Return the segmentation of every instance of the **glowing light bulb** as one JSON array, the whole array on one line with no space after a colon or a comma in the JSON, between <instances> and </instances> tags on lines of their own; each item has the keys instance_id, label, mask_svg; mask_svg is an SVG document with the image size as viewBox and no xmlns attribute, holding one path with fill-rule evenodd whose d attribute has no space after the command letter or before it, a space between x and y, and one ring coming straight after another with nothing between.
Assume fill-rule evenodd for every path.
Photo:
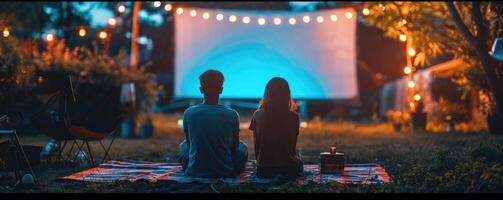
<instances>
[{"instance_id":1,"label":"glowing light bulb","mask_svg":"<svg viewBox=\"0 0 503 200\"><path fill-rule=\"evenodd\" d=\"M294 18L290 18L289 21L290 26L291 25L295 25L296 23L296 19Z\"/></svg>"},{"instance_id":2,"label":"glowing light bulb","mask_svg":"<svg viewBox=\"0 0 503 200\"><path fill-rule=\"evenodd\" d=\"M54 40L54 35L52 33L48 33L50 34L47 34L46 39L46 41L50 42Z\"/></svg>"},{"instance_id":3,"label":"glowing light bulb","mask_svg":"<svg viewBox=\"0 0 503 200\"><path fill-rule=\"evenodd\" d=\"M309 23L310 21L310 17L309 16L305 16L304 15L303 20L305 23Z\"/></svg>"},{"instance_id":4,"label":"glowing light bulb","mask_svg":"<svg viewBox=\"0 0 503 200\"><path fill-rule=\"evenodd\" d=\"M229 17L229 21L233 23L237 21L237 17L234 15L232 15Z\"/></svg>"},{"instance_id":5,"label":"glowing light bulb","mask_svg":"<svg viewBox=\"0 0 503 200\"><path fill-rule=\"evenodd\" d=\"M345 16L347 19L351 19L353 16L354 15L350 12L346 12L345 15Z\"/></svg>"},{"instance_id":6,"label":"glowing light bulb","mask_svg":"<svg viewBox=\"0 0 503 200\"><path fill-rule=\"evenodd\" d=\"M220 13L216 15L216 19L219 21L223 20L224 17L222 13L221 15Z\"/></svg>"},{"instance_id":7,"label":"glowing light bulb","mask_svg":"<svg viewBox=\"0 0 503 200\"><path fill-rule=\"evenodd\" d=\"M303 128L307 128L308 126L307 122L301 122L300 126Z\"/></svg>"},{"instance_id":8,"label":"glowing light bulb","mask_svg":"<svg viewBox=\"0 0 503 200\"><path fill-rule=\"evenodd\" d=\"M333 14L334 15L331 15L330 19L332 20L330 21L336 22L338 19L337 15Z\"/></svg>"},{"instance_id":9,"label":"glowing light bulb","mask_svg":"<svg viewBox=\"0 0 503 200\"><path fill-rule=\"evenodd\" d=\"M154 8L155 6L156 8L161 6L161 2L159 1L155 1L153 4Z\"/></svg>"},{"instance_id":10,"label":"glowing light bulb","mask_svg":"<svg viewBox=\"0 0 503 200\"><path fill-rule=\"evenodd\" d=\"M401 40L399 41L405 42L407 40L407 36L404 34L400 34L399 38Z\"/></svg>"},{"instance_id":11,"label":"glowing light bulb","mask_svg":"<svg viewBox=\"0 0 503 200\"><path fill-rule=\"evenodd\" d=\"M324 22L324 18L322 16L318 16L316 19L318 23L323 23Z\"/></svg>"},{"instance_id":12,"label":"glowing light bulb","mask_svg":"<svg viewBox=\"0 0 503 200\"><path fill-rule=\"evenodd\" d=\"M203 19L209 19L210 18L210 14L208 12L204 12L206 13L202 13L204 14L202 15Z\"/></svg>"},{"instance_id":13,"label":"glowing light bulb","mask_svg":"<svg viewBox=\"0 0 503 200\"><path fill-rule=\"evenodd\" d=\"M411 47L408 51L408 55L411 56L415 56L416 55L416 51L412 48Z\"/></svg>"},{"instance_id":14,"label":"glowing light bulb","mask_svg":"<svg viewBox=\"0 0 503 200\"><path fill-rule=\"evenodd\" d=\"M370 10L368 8L364 8L362 11L363 15L367 16L368 15L370 14Z\"/></svg>"},{"instance_id":15,"label":"glowing light bulb","mask_svg":"<svg viewBox=\"0 0 503 200\"><path fill-rule=\"evenodd\" d=\"M246 16L244 17L243 17L242 21L245 25L246 24L250 23L251 20L250 17Z\"/></svg>"},{"instance_id":16,"label":"glowing light bulb","mask_svg":"<svg viewBox=\"0 0 503 200\"><path fill-rule=\"evenodd\" d=\"M413 97L415 101L420 101L421 99L421 95L417 94L415 94L414 97Z\"/></svg>"},{"instance_id":17,"label":"glowing light bulb","mask_svg":"<svg viewBox=\"0 0 503 200\"><path fill-rule=\"evenodd\" d=\"M106 39L108 35L107 32L103 31L100 31L99 34L99 38L102 39Z\"/></svg>"},{"instance_id":18,"label":"glowing light bulb","mask_svg":"<svg viewBox=\"0 0 503 200\"><path fill-rule=\"evenodd\" d=\"M10 34L9 30L5 29L3 31L3 37L9 37L10 35Z\"/></svg>"},{"instance_id":19,"label":"glowing light bulb","mask_svg":"<svg viewBox=\"0 0 503 200\"><path fill-rule=\"evenodd\" d=\"M193 17L197 16L197 11L193 10L191 10L189 14L192 18Z\"/></svg>"},{"instance_id":20,"label":"glowing light bulb","mask_svg":"<svg viewBox=\"0 0 503 200\"><path fill-rule=\"evenodd\" d=\"M80 37L84 37L86 34L87 33L85 29L84 28L80 28L79 31L79 33L78 33Z\"/></svg>"},{"instance_id":21,"label":"glowing light bulb","mask_svg":"<svg viewBox=\"0 0 503 200\"><path fill-rule=\"evenodd\" d=\"M126 10L126 6L122 4L123 5L119 5L117 9L118 12L120 13L124 13Z\"/></svg>"},{"instance_id":22,"label":"glowing light bulb","mask_svg":"<svg viewBox=\"0 0 503 200\"><path fill-rule=\"evenodd\" d=\"M266 21L265 19L261 17L261 18L258 19L258 24L262 26L263 25L267 22Z\"/></svg>"},{"instance_id":23,"label":"glowing light bulb","mask_svg":"<svg viewBox=\"0 0 503 200\"><path fill-rule=\"evenodd\" d=\"M412 72L412 68L410 66L406 66L404 69L404 73L408 75L409 74Z\"/></svg>"},{"instance_id":24,"label":"glowing light bulb","mask_svg":"<svg viewBox=\"0 0 503 200\"><path fill-rule=\"evenodd\" d=\"M164 7L164 10L168 12L172 10L172 5L168 3L168 5L167 3Z\"/></svg>"},{"instance_id":25,"label":"glowing light bulb","mask_svg":"<svg viewBox=\"0 0 503 200\"><path fill-rule=\"evenodd\" d=\"M282 21L281 18L275 18L274 21L275 26L276 25L280 25Z\"/></svg>"},{"instance_id":26,"label":"glowing light bulb","mask_svg":"<svg viewBox=\"0 0 503 200\"><path fill-rule=\"evenodd\" d=\"M407 24L407 20L406 19L402 19L402 23L403 25Z\"/></svg>"},{"instance_id":27,"label":"glowing light bulb","mask_svg":"<svg viewBox=\"0 0 503 200\"><path fill-rule=\"evenodd\" d=\"M415 85L414 81L409 81L408 84L409 89L410 88L414 88L415 86Z\"/></svg>"},{"instance_id":28,"label":"glowing light bulb","mask_svg":"<svg viewBox=\"0 0 503 200\"><path fill-rule=\"evenodd\" d=\"M183 8L178 8L177 7L176 12L178 15L182 15L184 12Z\"/></svg>"},{"instance_id":29,"label":"glowing light bulb","mask_svg":"<svg viewBox=\"0 0 503 200\"><path fill-rule=\"evenodd\" d=\"M115 18L111 18L109 19L108 20L108 24L112 26L115 26L117 22Z\"/></svg>"}]
</instances>

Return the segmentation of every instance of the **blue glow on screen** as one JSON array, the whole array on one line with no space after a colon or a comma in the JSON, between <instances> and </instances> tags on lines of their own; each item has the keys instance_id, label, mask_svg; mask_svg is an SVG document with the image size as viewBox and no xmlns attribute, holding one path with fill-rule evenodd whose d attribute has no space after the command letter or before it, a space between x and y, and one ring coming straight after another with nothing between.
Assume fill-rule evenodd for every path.
<instances>
[{"instance_id":1,"label":"blue glow on screen","mask_svg":"<svg viewBox=\"0 0 503 200\"><path fill-rule=\"evenodd\" d=\"M175 15L176 44L175 59L175 96L179 98L198 98L202 96L199 90L199 75L209 69L215 69L221 71L225 78L222 98L262 98L267 82L272 78L278 76L286 79L289 83L293 98L308 99L345 99L354 98L357 94L355 44L355 20L343 19L344 13L353 9L341 9L311 13L311 24L302 24L302 17L306 13L270 13L211 10L198 9L199 15L206 11L212 15L210 19L204 20L200 17L191 17L187 14L183 15ZM321 15L325 16L328 22L331 14L339 15L339 22L315 23L316 16ZM273 17L282 17L283 24L277 26L272 24ZM288 24L288 17L296 17L298 25L292 26ZM238 18L237 23L230 23L227 17L234 13ZM256 21L260 17L265 17L267 22L265 26L259 26ZM248 25L240 22L243 16L251 16L251 21ZM217 21L214 16L218 13L223 13L225 17L223 21Z\"/></svg>"}]
</instances>

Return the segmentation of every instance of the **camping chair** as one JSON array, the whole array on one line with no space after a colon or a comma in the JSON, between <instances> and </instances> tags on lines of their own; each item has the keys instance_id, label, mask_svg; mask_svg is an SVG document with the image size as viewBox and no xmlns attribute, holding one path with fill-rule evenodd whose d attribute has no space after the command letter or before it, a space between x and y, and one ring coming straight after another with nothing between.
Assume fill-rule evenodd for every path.
<instances>
[{"instance_id":1,"label":"camping chair","mask_svg":"<svg viewBox=\"0 0 503 200\"><path fill-rule=\"evenodd\" d=\"M42 110L46 115L51 112L47 110L47 108L56 107L57 111L55 118L60 119L58 123L51 122L47 116L41 120L38 124L43 133L52 138L58 141L58 153L57 160L60 161L62 159L68 161L74 148L78 151L86 152L84 148L87 148L87 155L84 154L85 159L95 167L94 157L89 142L96 141L99 143L104 152L104 156L101 162L104 162L109 156L110 150L118 132L117 129L117 125L120 120L120 116L115 117L115 119L111 119L114 126L110 131L95 131L86 127L86 122L82 123L83 120L79 120L80 114L76 109L78 103L74 91L70 75L67 76L63 87L59 92L51 97ZM63 156L63 152L68 142L72 143L71 147L66 157ZM109 136L113 137L108 146L104 145L102 140ZM92 109L101 110L102 106L108 106L103 104ZM75 162L77 158L77 155L70 161ZM95 116L84 116L88 118L97 117ZM106 93L105 96L110 94Z\"/></svg>"},{"instance_id":2,"label":"camping chair","mask_svg":"<svg viewBox=\"0 0 503 200\"><path fill-rule=\"evenodd\" d=\"M14 165L13 169L10 170L14 171L14 172L17 182L16 184L20 182L21 181L22 173L19 172L23 170L24 169L28 169L30 173L34 178L34 181L36 181L34 171L33 173L32 167L23 147L20 142L15 128L8 128L0 127L0 136L7 136L10 138L9 141L9 145L6 149L12 148L14 151L12 158L13 158L13 161L11 165ZM8 150L6 150L7 155L8 154Z\"/></svg>"}]
</instances>

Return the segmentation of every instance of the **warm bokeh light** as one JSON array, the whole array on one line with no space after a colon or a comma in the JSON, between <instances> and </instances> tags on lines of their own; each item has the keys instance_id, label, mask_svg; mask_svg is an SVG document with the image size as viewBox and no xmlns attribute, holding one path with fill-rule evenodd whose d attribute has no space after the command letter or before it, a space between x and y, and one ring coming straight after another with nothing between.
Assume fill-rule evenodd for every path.
<instances>
[{"instance_id":1,"label":"warm bokeh light","mask_svg":"<svg viewBox=\"0 0 503 200\"><path fill-rule=\"evenodd\" d=\"M184 11L183 8L178 8L177 7L176 12L178 15L182 15Z\"/></svg>"},{"instance_id":2,"label":"warm bokeh light","mask_svg":"<svg viewBox=\"0 0 503 200\"><path fill-rule=\"evenodd\" d=\"M309 23L310 21L310 17L309 16L305 16L304 15L303 20L305 23Z\"/></svg>"},{"instance_id":3,"label":"warm bokeh light","mask_svg":"<svg viewBox=\"0 0 503 200\"><path fill-rule=\"evenodd\" d=\"M318 16L316 19L317 22L319 23L323 23L324 19L322 16Z\"/></svg>"},{"instance_id":4,"label":"warm bokeh light","mask_svg":"<svg viewBox=\"0 0 503 200\"><path fill-rule=\"evenodd\" d=\"M412 48L409 48L408 53L409 56L415 56L416 55L416 51Z\"/></svg>"},{"instance_id":5,"label":"warm bokeh light","mask_svg":"<svg viewBox=\"0 0 503 200\"><path fill-rule=\"evenodd\" d=\"M415 85L414 81L409 81L408 84L409 89L410 88L414 88L415 86Z\"/></svg>"},{"instance_id":6,"label":"warm bokeh light","mask_svg":"<svg viewBox=\"0 0 503 200\"><path fill-rule=\"evenodd\" d=\"M307 128L308 127L308 123L306 122L301 122L300 127L303 128Z\"/></svg>"},{"instance_id":7,"label":"warm bokeh light","mask_svg":"<svg viewBox=\"0 0 503 200\"><path fill-rule=\"evenodd\" d=\"M402 22L403 25L407 24L407 20L405 19L403 19Z\"/></svg>"},{"instance_id":8,"label":"warm bokeh light","mask_svg":"<svg viewBox=\"0 0 503 200\"><path fill-rule=\"evenodd\" d=\"M124 13L126 10L126 6L122 4L118 6L117 11L120 13Z\"/></svg>"},{"instance_id":9,"label":"warm bokeh light","mask_svg":"<svg viewBox=\"0 0 503 200\"><path fill-rule=\"evenodd\" d=\"M54 35L52 33L48 33L50 34L47 34L46 39L46 41L50 42L54 40Z\"/></svg>"},{"instance_id":10,"label":"warm bokeh light","mask_svg":"<svg viewBox=\"0 0 503 200\"><path fill-rule=\"evenodd\" d=\"M170 11L172 10L172 5L168 3L168 5L167 3L164 7L164 10L169 12Z\"/></svg>"},{"instance_id":11,"label":"warm bokeh light","mask_svg":"<svg viewBox=\"0 0 503 200\"><path fill-rule=\"evenodd\" d=\"M330 21L336 22L338 19L337 15L333 14L334 15L331 15L330 19L332 20Z\"/></svg>"},{"instance_id":12,"label":"warm bokeh light","mask_svg":"<svg viewBox=\"0 0 503 200\"><path fill-rule=\"evenodd\" d=\"M350 12L346 12L345 15L345 16L347 19L351 19L353 16L354 15Z\"/></svg>"},{"instance_id":13,"label":"warm bokeh light","mask_svg":"<svg viewBox=\"0 0 503 200\"><path fill-rule=\"evenodd\" d=\"M294 18L290 18L289 21L290 26L291 25L295 25L296 23L296 19Z\"/></svg>"},{"instance_id":14,"label":"warm bokeh light","mask_svg":"<svg viewBox=\"0 0 503 200\"><path fill-rule=\"evenodd\" d=\"M235 15L231 15L229 18L229 21L232 22L236 22L237 21L237 17Z\"/></svg>"},{"instance_id":15,"label":"warm bokeh light","mask_svg":"<svg viewBox=\"0 0 503 200\"><path fill-rule=\"evenodd\" d=\"M210 14L208 12L204 12L206 13L202 13L204 14L202 15L203 19L209 19L210 18Z\"/></svg>"},{"instance_id":16,"label":"warm bokeh light","mask_svg":"<svg viewBox=\"0 0 503 200\"><path fill-rule=\"evenodd\" d=\"M9 37L10 35L10 34L9 30L5 29L3 31L3 37Z\"/></svg>"},{"instance_id":17,"label":"warm bokeh light","mask_svg":"<svg viewBox=\"0 0 503 200\"><path fill-rule=\"evenodd\" d=\"M87 33L85 29L84 28L80 28L79 31L79 33L78 33L80 37L84 37L86 34Z\"/></svg>"},{"instance_id":18,"label":"warm bokeh light","mask_svg":"<svg viewBox=\"0 0 503 200\"><path fill-rule=\"evenodd\" d=\"M404 34L400 34L399 38L401 40L399 41L405 42L407 40L407 36Z\"/></svg>"},{"instance_id":19,"label":"warm bokeh light","mask_svg":"<svg viewBox=\"0 0 503 200\"><path fill-rule=\"evenodd\" d=\"M224 17L222 13L221 15L220 13L216 15L216 19L219 21L223 20Z\"/></svg>"},{"instance_id":20,"label":"warm bokeh light","mask_svg":"<svg viewBox=\"0 0 503 200\"><path fill-rule=\"evenodd\" d=\"M250 17L246 16L244 17L243 17L242 21L245 25L246 24L250 23L251 20Z\"/></svg>"},{"instance_id":21,"label":"warm bokeh light","mask_svg":"<svg viewBox=\"0 0 503 200\"><path fill-rule=\"evenodd\" d=\"M161 6L161 2L159 1L155 1L153 4L153 6L157 8Z\"/></svg>"},{"instance_id":22,"label":"warm bokeh light","mask_svg":"<svg viewBox=\"0 0 503 200\"><path fill-rule=\"evenodd\" d=\"M370 10L368 8L364 8L362 11L363 15L367 16L368 15L370 14Z\"/></svg>"},{"instance_id":23,"label":"warm bokeh light","mask_svg":"<svg viewBox=\"0 0 503 200\"><path fill-rule=\"evenodd\" d=\"M192 18L193 17L197 16L197 11L195 10L191 10L189 14Z\"/></svg>"},{"instance_id":24,"label":"warm bokeh light","mask_svg":"<svg viewBox=\"0 0 503 200\"><path fill-rule=\"evenodd\" d=\"M420 101L421 99L421 95L417 94L415 94L414 97L413 97L415 101Z\"/></svg>"},{"instance_id":25,"label":"warm bokeh light","mask_svg":"<svg viewBox=\"0 0 503 200\"><path fill-rule=\"evenodd\" d=\"M108 20L108 24L112 26L115 26L117 22L115 18L111 18Z\"/></svg>"},{"instance_id":26,"label":"warm bokeh light","mask_svg":"<svg viewBox=\"0 0 503 200\"><path fill-rule=\"evenodd\" d=\"M404 69L404 73L408 75L409 74L412 72L412 68L410 66L406 66Z\"/></svg>"},{"instance_id":27,"label":"warm bokeh light","mask_svg":"<svg viewBox=\"0 0 503 200\"><path fill-rule=\"evenodd\" d=\"M100 31L99 34L99 38L102 39L106 39L108 35L107 32L103 31Z\"/></svg>"},{"instance_id":28,"label":"warm bokeh light","mask_svg":"<svg viewBox=\"0 0 503 200\"><path fill-rule=\"evenodd\" d=\"M274 21L275 26L276 25L280 25L282 21L281 18L275 18Z\"/></svg>"},{"instance_id":29,"label":"warm bokeh light","mask_svg":"<svg viewBox=\"0 0 503 200\"><path fill-rule=\"evenodd\" d=\"M264 25L266 22L265 18L262 18L262 17L258 19L258 24L260 25Z\"/></svg>"}]
</instances>

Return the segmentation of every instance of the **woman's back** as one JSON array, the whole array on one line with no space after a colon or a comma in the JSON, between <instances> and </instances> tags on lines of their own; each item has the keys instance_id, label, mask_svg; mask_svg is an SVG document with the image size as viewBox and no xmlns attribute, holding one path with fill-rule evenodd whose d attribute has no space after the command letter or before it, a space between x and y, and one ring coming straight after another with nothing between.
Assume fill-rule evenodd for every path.
<instances>
[{"instance_id":1,"label":"woman's back","mask_svg":"<svg viewBox=\"0 0 503 200\"><path fill-rule=\"evenodd\" d=\"M266 113L267 111L260 109L254 113L249 129L254 131L255 151L258 166L263 167L284 167L297 166L299 162L299 158L296 149L297 137L299 133L299 117L295 112L289 111L287 113L279 114L276 112Z\"/></svg>"}]
</instances>

